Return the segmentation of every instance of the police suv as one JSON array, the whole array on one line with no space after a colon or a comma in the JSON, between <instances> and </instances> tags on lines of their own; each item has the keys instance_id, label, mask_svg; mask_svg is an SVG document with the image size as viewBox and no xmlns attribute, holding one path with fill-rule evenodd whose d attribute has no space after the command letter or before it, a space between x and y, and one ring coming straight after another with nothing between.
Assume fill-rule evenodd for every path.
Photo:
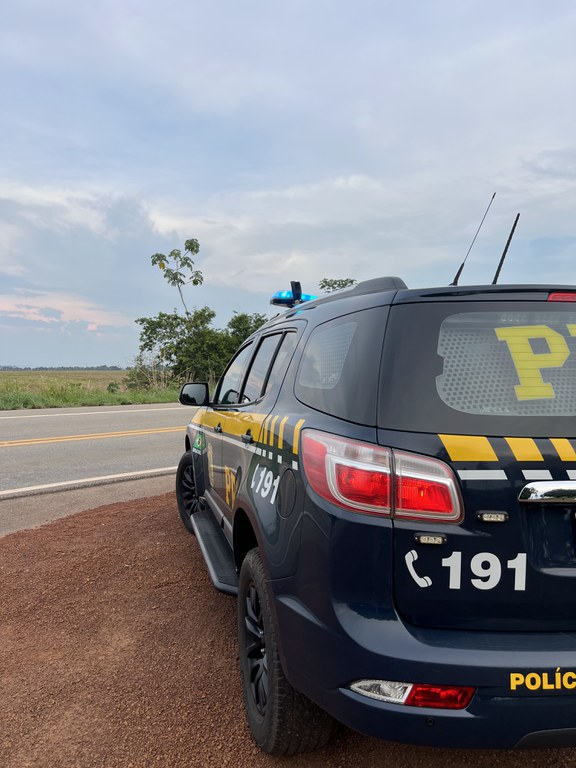
<instances>
[{"instance_id":1,"label":"police suv","mask_svg":"<svg viewBox=\"0 0 576 768\"><path fill-rule=\"evenodd\" d=\"M185 384L179 402L195 406L177 476L177 499L183 524L196 536L216 588L238 596L238 646L247 720L256 743L270 754L292 754L326 744L339 722L368 735L402 742L442 746L504 748L576 745L576 287L505 285L408 290L399 278L380 278L306 303L288 293L278 298L292 306L251 336L233 357L210 400L207 384Z\"/></svg>"}]
</instances>

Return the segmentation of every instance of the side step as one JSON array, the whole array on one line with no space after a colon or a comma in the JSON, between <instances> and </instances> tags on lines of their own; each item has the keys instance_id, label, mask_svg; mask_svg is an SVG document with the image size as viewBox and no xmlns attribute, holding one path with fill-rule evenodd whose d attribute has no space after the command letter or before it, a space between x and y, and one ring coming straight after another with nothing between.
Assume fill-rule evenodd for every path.
<instances>
[{"instance_id":1,"label":"side step","mask_svg":"<svg viewBox=\"0 0 576 768\"><path fill-rule=\"evenodd\" d=\"M216 589L224 593L234 595L238 595L238 576L236 570L233 553L222 531L210 510L206 508L194 513L191 517L191 522L209 572L210 577Z\"/></svg>"}]
</instances>

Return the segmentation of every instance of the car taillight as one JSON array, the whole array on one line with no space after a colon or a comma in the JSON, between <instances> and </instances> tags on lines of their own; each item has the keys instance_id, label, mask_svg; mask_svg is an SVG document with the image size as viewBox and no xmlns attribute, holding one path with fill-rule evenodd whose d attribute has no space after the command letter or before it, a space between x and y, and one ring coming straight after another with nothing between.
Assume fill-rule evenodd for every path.
<instances>
[{"instance_id":1,"label":"car taillight","mask_svg":"<svg viewBox=\"0 0 576 768\"><path fill-rule=\"evenodd\" d=\"M361 695L388 703L419 707L428 707L440 709L463 709L467 707L472 699L476 689L468 686L434 685L415 683L411 683L372 679L357 680L349 686L351 690Z\"/></svg>"},{"instance_id":2,"label":"car taillight","mask_svg":"<svg viewBox=\"0 0 576 768\"><path fill-rule=\"evenodd\" d=\"M473 687L463 686L437 686L418 684L414 684L404 703L408 706L427 707L446 709L463 709L467 707L476 691Z\"/></svg>"},{"instance_id":3,"label":"car taillight","mask_svg":"<svg viewBox=\"0 0 576 768\"><path fill-rule=\"evenodd\" d=\"M458 522L462 516L462 508L455 478L449 467L437 460L307 429L301 432L303 466L310 485L320 496L344 508L361 513L427 521Z\"/></svg>"},{"instance_id":4,"label":"car taillight","mask_svg":"<svg viewBox=\"0 0 576 768\"><path fill-rule=\"evenodd\" d=\"M556 302L576 302L576 292L554 292L549 294L547 301Z\"/></svg>"},{"instance_id":5,"label":"car taillight","mask_svg":"<svg viewBox=\"0 0 576 768\"><path fill-rule=\"evenodd\" d=\"M462 508L454 476L449 467L440 461L399 451L393 451L395 468L395 486L396 492L394 517L418 520L429 520L451 522L458 522L462 516Z\"/></svg>"},{"instance_id":6,"label":"car taillight","mask_svg":"<svg viewBox=\"0 0 576 768\"><path fill-rule=\"evenodd\" d=\"M303 430L302 435L302 458L308 480L315 491L324 498L348 509L365 513L390 516L390 453L388 449L310 430Z\"/></svg>"}]
</instances>

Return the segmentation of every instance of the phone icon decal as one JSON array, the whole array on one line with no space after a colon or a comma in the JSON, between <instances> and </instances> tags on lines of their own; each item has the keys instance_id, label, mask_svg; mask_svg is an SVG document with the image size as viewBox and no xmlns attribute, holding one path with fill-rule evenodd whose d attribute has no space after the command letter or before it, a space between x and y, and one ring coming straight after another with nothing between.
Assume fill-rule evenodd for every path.
<instances>
[{"instance_id":1,"label":"phone icon decal","mask_svg":"<svg viewBox=\"0 0 576 768\"><path fill-rule=\"evenodd\" d=\"M425 588L431 586L432 582L431 578L428 576L419 576L414 567L414 563L418 558L418 554L415 550L411 550L405 554L405 561L409 572L413 579L420 588Z\"/></svg>"}]
</instances>

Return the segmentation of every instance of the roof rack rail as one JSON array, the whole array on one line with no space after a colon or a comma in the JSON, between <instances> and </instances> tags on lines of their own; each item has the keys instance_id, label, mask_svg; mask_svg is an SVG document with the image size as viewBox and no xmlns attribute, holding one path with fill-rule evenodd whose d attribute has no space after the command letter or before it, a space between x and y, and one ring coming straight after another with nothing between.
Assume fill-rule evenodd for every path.
<instances>
[{"instance_id":1,"label":"roof rack rail","mask_svg":"<svg viewBox=\"0 0 576 768\"><path fill-rule=\"evenodd\" d=\"M398 290L407 289L405 282L399 277L388 276L376 278L360 282L351 288L347 290L347 294L362 295L389 290Z\"/></svg>"},{"instance_id":2,"label":"roof rack rail","mask_svg":"<svg viewBox=\"0 0 576 768\"><path fill-rule=\"evenodd\" d=\"M315 300L298 305L288 317L306 310L311 309L319 305L329 303L343 299L372 294L381 292L407 289L407 286L401 278L390 276L386 277L381 277L363 281L351 287L344 288L334 291L315 299Z\"/></svg>"}]
</instances>

